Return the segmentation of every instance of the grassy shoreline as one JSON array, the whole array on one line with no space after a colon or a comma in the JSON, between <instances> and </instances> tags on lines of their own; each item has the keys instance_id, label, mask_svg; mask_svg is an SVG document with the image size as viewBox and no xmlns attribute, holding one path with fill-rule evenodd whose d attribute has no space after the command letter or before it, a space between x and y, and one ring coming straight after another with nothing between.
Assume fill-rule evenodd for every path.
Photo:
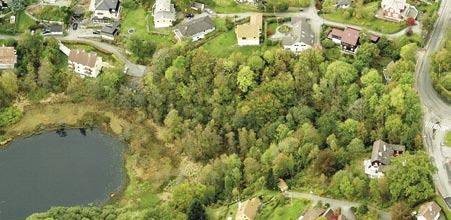
<instances>
[{"instance_id":1,"label":"grassy shoreline","mask_svg":"<svg viewBox=\"0 0 451 220\"><path fill-rule=\"evenodd\" d=\"M137 170L136 162L140 159L136 155L131 143L137 140L132 139L127 141L122 137L127 127L132 125L141 128L136 122L132 121L123 115L125 113L118 109L114 109L110 105L96 101L89 100L84 102L76 103L65 101L54 103L49 103L31 104L24 107L23 116L20 121L13 125L6 127L4 137L12 141L16 140L20 138L24 138L60 128L61 123L66 128L74 128L85 127L79 122L85 113L90 112L101 114L110 118L109 124L102 124L95 127L105 133L121 140L124 144L123 164L124 164L125 179L123 185L119 191L115 192L115 196L100 205L111 205L119 207L124 207L136 203L137 207L141 207L143 203L154 205L158 203L159 201L155 187L142 179ZM3 144L0 148L9 146L7 144Z\"/></svg>"}]
</instances>

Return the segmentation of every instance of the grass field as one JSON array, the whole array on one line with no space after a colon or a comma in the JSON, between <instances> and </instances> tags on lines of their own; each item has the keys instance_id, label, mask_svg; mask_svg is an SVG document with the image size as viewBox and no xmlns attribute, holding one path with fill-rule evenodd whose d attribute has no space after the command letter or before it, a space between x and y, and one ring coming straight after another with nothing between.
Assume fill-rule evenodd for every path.
<instances>
[{"instance_id":1,"label":"grass field","mask_svg":"<svg viewBox=\"0 0 451 220\"><path fill-rule=\"evenodd\" d=\"M310 202L305 200L296 200L290 201L286 198L285 204L278 204L275 200L264 206L260 211L255 220L271 219L272 220L294 220L298 219L301 214L309 207Z\"/></svg>"},{"instance_id":2,"label":"grass field","mask_svg":"<svg viewBox=\"0 0 451 220\"><path fill-rule=\"evenodd\" d=\"M65 10L64 12L63 8L55 6L39 6L30 10L30 13L35 17L42 20L55 21L63 21L66 15Z\"/></svg>"},{"instance_id":3,"label":"grass field","mask_svg":"<svg viewBox=\"0 0 451 220\"><path fill-rule=\"evenodd\" d=\"M214 4L208 6L211 7L215 12L220 13L233 13L244 12L253 11L257 11L259 10L255 7L251 5L245 4L238 4L234 1L236 0L214 0Z\"/></svg>"},{"instance_id":4,"label":"grass field","mask_svg":"<svg viewBox=\"0 0 451 220\"><path fill-rule=\"evenodd\" d=\"M203 45L203 47L207 50L213 55L217 57L226 57L233 53L234 52L239 52L247 56L250 55L255 52L261 50L262 46L238 46L236 36L234 30L232 30L223 33L213 39L209 40L208 42Z\"/></svg>"},{"instance_id":5,"label":"grass field","mask_svg":"<svg viewBox=\"0 0 451 220\"><path fill-rule=\"evenodd\" d=\"M407 26L405 22L395 22L387 21L380 19L374 17L371 19L364 18L358 19L354 17L346 18L345 14L345 10L338 10L334 12L320 15L325 19L337 22L348 24L355 25L375 31L381 32L382 33L389 34L398 32L403 29ZM379 6L378 2L373 2L364 6L368 8L374 8L368 11L375 11Z\"/></svg>"},{"instance_id":6,"label":"grass field","mask_svg":"<svg viewBox=\"0 0 451 220\"><path fill-rule=\"evenodd\" d=\"M167 36L155 34L148 33L146 25L146 17L147 13L144 8L140 7L134 9L126 9L124 8L122 16L123 16L121 26L121 31L127 39L128 31L129 29L134 28L136 32L132 35L137 35L142 39L149 40L155 43L159 47L164 47L172 45L175 41L172 32L169 30L157 30L160 32L167 35ZM149 27L149 31L154 32L156 31L153 24L153 18L150 14L147 16Z\"/></svg>"},{"instance_id":7,"label":"grass field","mask_svg":"<svg viewBox=\"0 0 451 220\"><path fill-rule=\"evenodd\" d=\"M35 21L31 18L23 11L22 11L20 12L19 12L16 18L16 31L22 33L28 31L29 27L35 24Z\"/></svg>"},{"instance_id":8,"label":"grass field","mask_svg":"<svg viewBox=\"0 0 451 220\"><path fill-rule=\"evenodd\" d=\"M451 147L451 132L447 132L445 138L445 144L449 147Z\"/></svg>"}]
</instances>

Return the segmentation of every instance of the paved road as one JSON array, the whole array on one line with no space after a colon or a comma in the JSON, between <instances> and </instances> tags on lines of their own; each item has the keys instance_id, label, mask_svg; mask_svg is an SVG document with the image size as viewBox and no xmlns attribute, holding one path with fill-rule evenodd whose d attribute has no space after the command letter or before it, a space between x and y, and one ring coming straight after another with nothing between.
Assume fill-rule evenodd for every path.
<instances>
[{"instance_id":1,"label":"paved road","mask_svg":"<svg viewBox=\"0 0 451 220\"><path fill-rule=\"evenodd\" d=\"M360 203L343 200L340 200L323 197L318 196L313 194L297 192L291 191L289 191L284 193L284 197L285 196L289 198L293 198L304 199L313 201L313 203L321 202L324 204L328 203L329 204L331 208L341 208L342 212L346 217L346 218L351 220L355 220L356 218L352 211L351 210L352 207L357 207L361 205ZM388 220L391 219L390 214L384 211L376 209L372 207L369 207L370 209L375 210L379 213L380 217L384 220Z\"/></svg>"},{"instance_id":2,"label":"paved road","mask_svg":"<svg viewBox=\"0 0 451 220\"><path fill-rule=\"evenodd\" d=\"M428 124L437 122L442 126L451 127L451 106L444 102L433 88L429 74L430 66L430 56L439 49L446 35L447 30L450 26L451 3L449 0L441 1L441 6L439 12L439 17L431 34L429 41L424 49L419 54L416 71L416 87L423 105L424 117L424 125L423 134L425 147L427 151L433 158L433 163L438 168L437 172L434 176L434 183L439 193L445 198L451 196L451 187L448 181L448 177L445 169L444 164L449 158L451 154L443 151L442 145L446 131L442 129L434 131Z\"/></svg>"}]
</instances>

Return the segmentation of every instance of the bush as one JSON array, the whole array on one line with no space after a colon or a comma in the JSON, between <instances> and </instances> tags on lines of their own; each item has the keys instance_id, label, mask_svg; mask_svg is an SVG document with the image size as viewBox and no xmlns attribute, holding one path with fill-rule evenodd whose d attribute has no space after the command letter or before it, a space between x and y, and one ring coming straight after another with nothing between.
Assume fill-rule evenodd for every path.
<instances>
[{"instance_id":1,"label":"bush","mask_svg":"<svg viewBox=\"0 0 451 220\"><path fill-rule=\"evenodd\" d=\"M86 112L79 121L80 122L78 123L87 128L91 128L91 129L98 125L106 123L107 124L110 122L110 118L101 114L94 112Z\"/></svg>"},{"instance_id":2,"label":"bush","mask_svg":"<svg viewBox=\"0 0 451 220\"><path fill-rule=\"evenodd\" d=\"M7 108L0 109L0 127L3 127L11 125L16 123L21 119L22 115L22 113L18 108L14 107L5 107Z\"/></svg>"}]
</instances>

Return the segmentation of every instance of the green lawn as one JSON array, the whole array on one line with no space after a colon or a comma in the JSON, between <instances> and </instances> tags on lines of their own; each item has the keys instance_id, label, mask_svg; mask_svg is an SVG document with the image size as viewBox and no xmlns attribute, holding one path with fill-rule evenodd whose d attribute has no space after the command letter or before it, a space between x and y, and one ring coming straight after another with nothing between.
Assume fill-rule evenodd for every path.
<instances>
[{"instance_id":1,"label":"green lawn","mask_svg":"<svg viewBox=\"0 0 451 220\"><path fill-rule=\"evenodd\" d=\"M146 23L146 13L145 8L139 7L135 9L130 9L124 8L123 10L121 26L121 32L126 42L128 38L128 29L134 28L136 32L132 35L138 35L142 39L149 40L155 43L159 48L169 46L176 42L175 41L172 32L168 29L158 30L158 32L168 35L164 35L152 34L147 32ZM149 27L149 31L154 32L156 31L153 24L153 18L149 13L148 19Z\"/></svg>"},{"instance_id":2,"label":"green lawn","mask_svg":"<svg viewBox=\"0 0 451 220\"><path fill-rule=\"evenodd\" d=\"M229 216L235 216L238 207L237 203L232 203L234 204L219 206L215 206L207 207L206 210L207 219L212 220L221 220L225 219Z\"/></svg>"},{"instance_id":3,"label":"green lawn","mask_svg":"<svg viewBox=\"0 0 451 220\"><path fill-rule=\"evenodd\" d=\"M346 18L345 13L347 12L344 10L336 10L335 12L321 15L325 19L337 22L348 24L355 25L375 31L381 32L387 34L395 33L407 27L405 22L395 22L387 21L373 17L371 19L365 18L358 19L354 17ZM373 8L374 12L379 6L378 2L373 2L366 5L365 7L369 8Z\"/></svg>"},{"instance_id":4,"label":"green lawn","mask_svg":"<svg viewBox=\"0 0 451 220\"><path fill-rule=\"evenodd\" d=\"M62 7L52 6L40 6L30 10L30 13L37 18L42 20L55 21L63 21L66 15L66 14Z\"/></svg>"},{"instance_id":5,"label":"green lawn","mask_svg":"<svg viewBox=\"0 0 451 220\"><path fill-rule=\"evenodd\" d=\"M436 196L435 199L435 200L437 203L442 209L442 213L444 213L445 217L445 219L451 219L451 211L446 204L446 203L440 196Z\"/></svg>"},{"instance_id":6,"label":"green lawn","mask_svg":"<svg viewBox=\"0 0 451 220\"><path fill-rule=\"evenodd\" d=\"M451 132L447 132L445 138L445 145L448 145L446 146L451 147Z\"/></svg>"},{"instance_id":7,"label":"green lawn","mask_svg":"<svg viewBox=\"0 0 451 220\"><path fill-rule=\"evenodd\" d=\"M287 199L281 204L274 199L268 203L264 205L257 215L256 220L270 219L273 220L294 220L298 219L301 214L309 207L310 202L305 200L299 200L295 199L291 201Z\"/></svg>"},{"instance_id":8,"label":"green lawn","mask_svg":"<svg viewBox=\"0 0 451 220\"><path fill-rule=\"evenodd\" d=\"M28 31L29 27L35 24L35 21L26 14L24 13L26 12L23 11L19 12L16 18L16 31L22 33Z\"/></svg>"},{"instance_id":9,"label":"green lawn","mask_svg":"<svg viewBox=\"0 0 451 220\"><path fill-rule=\"evenodd\" d=\"M247 56L252 54L256 51L260 51L263 46L262 45L258 46L238 46L236 36L234 30L232 30L223 33L212 39L203 45L203 47L213 55L217 57L227 57L234 52L239 52Z\"/></svg>"},{"instance_id":10,"label":"green lawn","mask_svg":"<svg viewBox=\"0 0 451 220\"><path fill-rule=\"evenodd\" d=\"M235 13L253 11L257 11L259 10L255 7L248 4L238 4L234 1L236 0L214 0L212 5L208 6L211 7L215 12L220 13Z\"/></svg>"}]
</instances>

